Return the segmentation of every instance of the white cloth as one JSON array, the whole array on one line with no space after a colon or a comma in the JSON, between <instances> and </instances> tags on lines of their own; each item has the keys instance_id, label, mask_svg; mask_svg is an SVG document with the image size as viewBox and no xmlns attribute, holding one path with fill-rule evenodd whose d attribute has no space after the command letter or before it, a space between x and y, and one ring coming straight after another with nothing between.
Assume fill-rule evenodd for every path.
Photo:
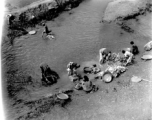
<instances>
[{"instance_id":1,"label":"white cloth","mask_svg":"<svg viewBox=\"0 0 152 120\"><path fill-rule=\"evenodd\" d=\"M133 58L133 54L131 52L127 51L125 51L125 54L124 54L126 58L128 57L126 65L127 64L131 62Z\"/></svg>"},{"instance_id":2,"label":"white cloth","mask_svg":"<svg viewBox=\"0 0 152 120\"><path fill-rule=\"evenodd\" d=\"M101 48L99 51L99 63L103 63L102 62L108 54L110 51L106 48Z\"/></svg>"},{"instance_id":3,"label":"white cloth","mask_svg":"<svg viewBox=\"0 0 152 120\"><path fill-rule=\"evenodd\" d=\"M134 55L130 52L128 51L124 51L126 52L124 53L125 57L133 56Z\"/></svg>"},{"instance_id":4,"label":"white cloth","mask_svg":"<svg viewBox=\"0 0 152 120\"><path fill-rule=\"evenodd\" d=\"M99 62L103 59L103 55L102 54L104 53L102 52L106 50L106 48L101 48L99 51Z\"/></svg>"}]
</instances>

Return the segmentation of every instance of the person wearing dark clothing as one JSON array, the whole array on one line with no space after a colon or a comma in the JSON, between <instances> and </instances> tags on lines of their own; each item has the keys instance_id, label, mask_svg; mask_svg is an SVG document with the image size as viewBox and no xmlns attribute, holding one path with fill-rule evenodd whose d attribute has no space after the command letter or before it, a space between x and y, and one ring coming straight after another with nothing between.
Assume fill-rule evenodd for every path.
<instances>
[{"instance_id":1,"label":"person wearing dark clothing","mask_svg":"<svg viewBox=\"0 0 152 120\"><path fill-rule=\"evenodd\" d=\"M136 55L139 54L139 50L137 46L135 45L133 41L130 42L130 44L132 45L131 52L134 54L132 55Z\"/></svg>"},{"instance_id":2,"label":"person wearing dark clothing","mask_svg":"<svg viewBox=\"0 0 152 120\"><path fill-rule=\"evenodd\" d=\"M44 23L43 22L44 30L42 33L42 38L44 34L45 34L53 39L55 38L51 30L49 30L47 25Z\"/></svg>"},{"instance_id":3,"label":"person wearing dark clothing","mask_svg":"<svg viewBox=\"0 0 152 120\"><path fill-rule=\"evenodd\" d=\"M58 74L54 71L50 69L50 68L47 64L43 64L39 67L41 68L42 76L42 84L48 85L52 85L52 84L57 82L57 78L58 80L60 78Z\"/></svg>"},{"instance_id":4,"label":"person wearing dark clothing","mask_svg":"<svg viewBox=\"0 0 152 120\"><path fill-rule=\"evenodd\" d=\"M35 27L35 26L37 22L36 17L33 15L31 15L30 20L31 26L34 27Z\"/></svg>"},{"instance_id":5,"label":"person wearing dark clothing","mask_svg":"<svg viewBox=\"0 0 152 120\"><path fill-rule=\"evenodd\" d=\"M46 34L49 34L51 31L50 32L47 25L45 25L44 30Z\"/></svg>"},{"instance_id":6,"label":"person wearing dark clothing","mask_svg":"<svg viewBox=\"0 0 152 120\"><path fill-rule=\"evenodd\" d=\"M8 24L11 25L12 25L15 18L15 16L11 14L9 14L7 15L8 19Z\"/></svg>"},{"instance_id":7,"label":"person wearing dark clothing","mask_svg":"<svg viewBox=\"0 0 152 120\"><path fill-rule=\"evenodd\" d=\"M45 24L43 24L44 28L43 35L44 33L48 35L51 31L49 30L47 25Z\"/></svg>"},{"instance_id":8,"label":"person wearing dark clothing","mask_svg":"<svg viewBox=\"0 0 152 120\"><path fill-rule=\"evenodd\" d=\"M101 65L105 63L106 63L106 62L109 58L111 55L111 51L109 49L105 48L101 48L99 51L99 62Z\"/></svg>"}]
</instances>

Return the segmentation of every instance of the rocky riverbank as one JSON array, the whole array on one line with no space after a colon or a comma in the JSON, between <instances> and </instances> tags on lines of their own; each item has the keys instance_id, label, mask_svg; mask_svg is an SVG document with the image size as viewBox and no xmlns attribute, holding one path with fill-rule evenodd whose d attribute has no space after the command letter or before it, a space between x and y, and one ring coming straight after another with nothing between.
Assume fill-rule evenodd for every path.
<instances>
[{"instance_id":1,"label":"rocky riverbank","mask_svg":"<svg viewBox=\"0 0 152 120\"><path fill-rule=\"evenodd\" d=\"M46 1L41 1L35 2L23 8L13 11L7 14L11 14L13 17L11 21L11 24L9 24L8 28L8 33L7 35L10 39L10 43L13 44L13 42L14 38L28 33L26 30L26 29L30 27L34 27L39 24L40 26L42 22L43 22L51 20L56 17L61 13L64 11L69 10L78 6L83 0L48 0L44 0Z\"/></svg>"}]
</instances>

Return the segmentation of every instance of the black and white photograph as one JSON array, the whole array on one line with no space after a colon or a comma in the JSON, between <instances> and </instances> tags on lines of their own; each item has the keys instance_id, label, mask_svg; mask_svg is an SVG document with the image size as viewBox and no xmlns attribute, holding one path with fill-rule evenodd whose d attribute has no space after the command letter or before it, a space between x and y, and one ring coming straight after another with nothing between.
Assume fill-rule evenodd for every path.
<instances>
[{"instance_id":1,"label":"black and white photograph","mask_svg":"<svg viewBox=\"0 0 152 120\"><path fill-rule=\"evenodd\" d=\"M1 36L1 98L2 110L5 120L152 120L152 0L4 0L4 10L2 16Z\"/></svg>"}]
</instances>

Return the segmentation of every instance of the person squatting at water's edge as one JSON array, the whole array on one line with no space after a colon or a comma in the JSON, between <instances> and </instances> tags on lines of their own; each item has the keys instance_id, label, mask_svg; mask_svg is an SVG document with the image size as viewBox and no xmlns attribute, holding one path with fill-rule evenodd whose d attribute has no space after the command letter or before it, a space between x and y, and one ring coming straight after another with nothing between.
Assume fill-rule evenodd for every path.
<instances>
[{"instance_id":1,"label":"person squatting at water's edge","mask_svg":"<svg viewBox=\"0 0 152 120\"><path fill-rule=\"evenodd\" d=\"M80 73L79 75L77 71L81 66L76 63L72 62L69 62L68 66L67 64L67 70L69 78L74 84L75 85L75 89L79 90L83 90L86 92L94 92L98 90L98 87L94 84L93 83L87 75L88 75L90 74L94 74L97 76L93 78L95 79L99 79L99 78L103 80L103 81L108 83L109 82L113 80L111 79L118 77L119 75L127 70L127 66L132 64L134 63L135 55L137 55L139 52L138 47L134 45L134 42L132 41L129 43L132 45L131 48L123 49L122 51L122 55L116 53L112 53L111 51L106 48L101 48L99 51L99 57L100 55L99 62L100 67L95 64L92 65L92 67L87 67L86 65L83 69L83 73L86 74L86 75L82 76ZM109 65L105 71L101 70L101 66L105 64Z\"/></svg>"}]
</instances>

